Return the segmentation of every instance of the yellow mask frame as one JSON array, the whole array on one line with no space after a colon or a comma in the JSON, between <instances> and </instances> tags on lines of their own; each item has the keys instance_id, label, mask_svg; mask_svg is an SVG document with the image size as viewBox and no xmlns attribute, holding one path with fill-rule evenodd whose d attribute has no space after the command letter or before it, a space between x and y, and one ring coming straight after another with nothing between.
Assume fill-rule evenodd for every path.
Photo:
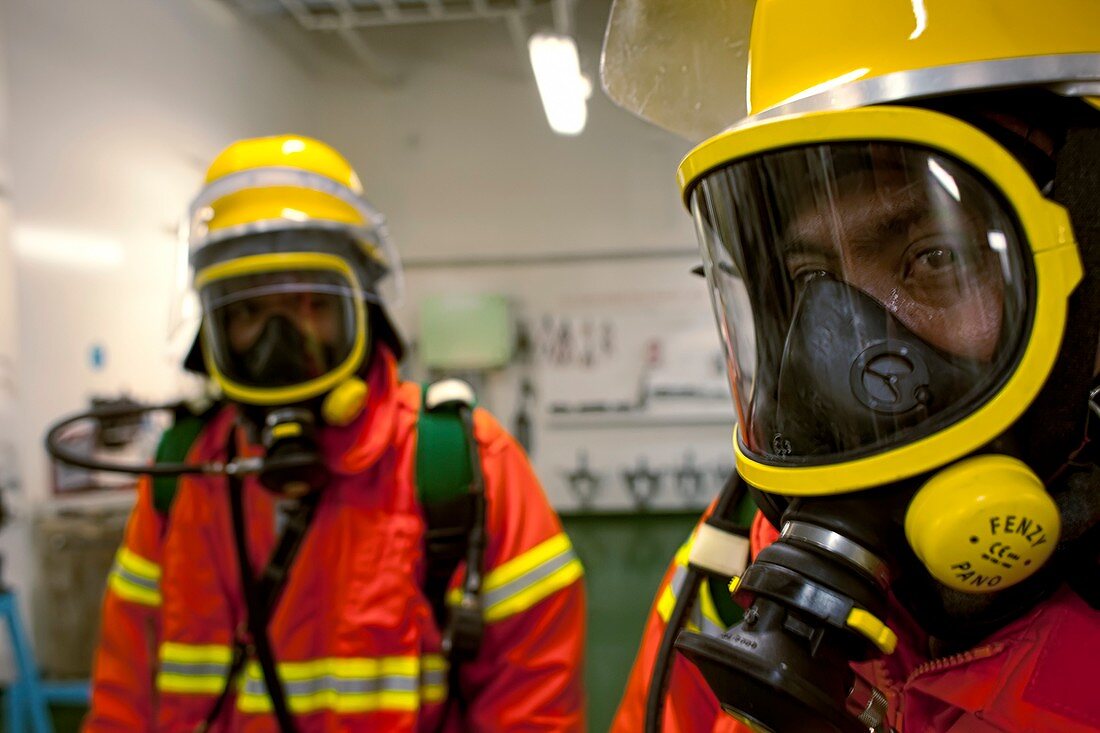
<instances>
[{"instance_id":1,"label":"yellow mask frame","mask_svg":"<svg viewBox=\"0 0 1100 733\"><path fill-rule=\"evenodd\" d=\"M943 152L978 169L1013 207L1024 235L1036 279L1035 300L1028 343L1014 370L1000 390L970 414L928 437L863 458L819 466L779 466L763 462L746 451L735 428L733 441L737 468L744 480L764 491L791 496L824 496L859 491L919 475L966 456L1010 427L1039 393L1053 366L1065 332L1067 299L1084 274L1066 209L1044 198L1021 165L997 142L971 125L944 114L900 105L792 115L732 128L695 147L683 160L677 173L685 203L689 206L697 182L708 173L736 161L787 147L846 142L882 142L907 143Z\"/></svg>"},{"instance_id":2,"label":"yellow mask frame","mask_svg":"<svg viewBox=\"0 0 1100 733\"><path fill-rule=\"evenodd\" d=\"M326 394L356 375L365 358L368 340L366 310L363 299L357 296L354 305L356 323L354 341L348 356L336 368L317 378L298 384L266 389L241 384L227 377L218 367L209 347L203 349L207 371L230 400L253 405L266 406L293 404ZM344 259L335 255L321 252L260 253L210 265L196 274L194 283L195 291L201 291L206 286L217 281L241 276L292 271L322 271L335 272L345 279L356 293L361 293L362 289L353 269ZM203 331L204 346L207 337L205 324Z\"/></svg>"}]
</instances>

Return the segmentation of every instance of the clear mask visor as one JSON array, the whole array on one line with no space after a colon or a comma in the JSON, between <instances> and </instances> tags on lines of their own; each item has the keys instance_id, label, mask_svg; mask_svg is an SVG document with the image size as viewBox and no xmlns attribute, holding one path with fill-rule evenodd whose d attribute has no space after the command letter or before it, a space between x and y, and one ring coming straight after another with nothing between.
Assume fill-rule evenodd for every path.
<instances>
[{"instance_id":1,"label":"clear mask visor","mask_svg":"<svg viewBox=\"0 0 1100 733\"><path fill-rule=\"evenodd\" d=\"M306 383L323 377L343 365L365 334L366 324L362 322L361 291L341 273L320 270L265 273L223 278L204 285L199 294L204 316L204 335L209 357L222 375L235 383L249 388L270 389Z\"/></svg>"},{"instance_id":2,"label":"clear mask visor","mask_svg":"<svg viewBox=\"0 0 1100 733\"><path fill-rule=\"evenodd\" d=\"M866 456L917 440L962 418L995 395L1012 372L1026 345L1034 297L1027 246L1011 206L982 174L962 162L927 148L891 142L856 142L797 146L733 162L704 176L693 191L691 201L738 412L743 449L766 463L795 466L825 464Z\"/></svg>"}]
</instances>

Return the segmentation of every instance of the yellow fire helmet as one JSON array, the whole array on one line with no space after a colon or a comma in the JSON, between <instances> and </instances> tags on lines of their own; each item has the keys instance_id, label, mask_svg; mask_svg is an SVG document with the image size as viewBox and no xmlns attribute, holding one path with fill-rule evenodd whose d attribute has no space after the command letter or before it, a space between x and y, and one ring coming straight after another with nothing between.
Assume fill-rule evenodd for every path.
<instances>
[{"instance_id":1,"label":"yellow fire helmet","mask_svg":"<svg viewBox=\"0 0 1100 733\"><path fill-rule=\"evenodd\" d=\"M348 162L327 144L304 136L286 135L241 140L218 154L207 172L205 185L190 207L189 258L204 319L200 339L185 363L188 368L209 373L231 401L269 407L362 390L357 378L370 349L372 327L400 356L400 342L383 309L401 294L401 267L382 216L364 197L360 180Z\"/></svg>"},{"instance_id":2,"label":"yellow fire helmet","mask_svg":"<svg viewBox=\"0 0 1100 733\"><path fill-rule=\"evenodd\" d=\"M1019 418L1051 374L1065 334L1067 300L1082 276L1081 262L1067 210L1045 196L1054 182L1052 142L1042 130L1012 129L1026 123L959 112L970 100L976 108L996 106L983 96L1038 89L1046 96L1016 98L1020 108L1044 102L1051 118L1090 115L1100 89L1100 4L1076 0L1047 3L1039 13L1025 0L846 0L840 4L789 0L711 0L689 4L658 0L615 0L605 41L602 76L610 96L631 111L690 137L726 127L687 155L678 172L684 196L696 219L715 306L727 347L739 421L738 466L758 488L784 494L829 494L864 489L923 473L986 445ZM885 251L880 233L855 226L901 226L901 222L872 222L860 199L928 221L891 244L899 249L894 280L851 272L872 239ZM821 314L805 300L835 283L848 289L830 294L837 323L814 322L817 333L796 344L791 328L803 312ZM845 395L874 417L846 426L842 400L825 399L825 393ZM860 353L831 364L820 355L842 351L837 333L838 328ZM790 364L802 352L805 371L833 374L835 385L803 377ZM730 78L742 86L743 106L728 103ZM895 353L907 339L924 344L929 353ZM859 312L863 301L882 316Z\"/></svg>"},{"instance_id":3,"label":"yellow fire helmet","mask_svg":"<svg viewBox=\"0 0 1100 733\"><path fill-rule=\"evenodd\" d=\"M1021 582L1044 564L1058 540L1059 513L1044 483L1085 440L1100 321L1100 213L1095 170L1100 159L1100 3L1060 0L1041 6L1021 0L846 0L840 3L780 0L699 3L616 0L605 41L603 80L612 98L630 110L689 137L712 136L689 153L678 169L682 192L696 224L714 308L725 345L738 422L734 441L738 471L752 486L775 497L823 497L918 483L904 526L912 548L941 583L964 593L990 592ZM744 86L744 106L729 104L728 78L707 95L707 80L725 74ZM1023 535L999 545L1006 525ZM661 22L686 13L692 17L681 26ZM732 47L745 52L740 66L730 61ZM974 468L979 455L999 457ZM670 92L682 78L690 89Z\"/></svg>"}]
</instances>

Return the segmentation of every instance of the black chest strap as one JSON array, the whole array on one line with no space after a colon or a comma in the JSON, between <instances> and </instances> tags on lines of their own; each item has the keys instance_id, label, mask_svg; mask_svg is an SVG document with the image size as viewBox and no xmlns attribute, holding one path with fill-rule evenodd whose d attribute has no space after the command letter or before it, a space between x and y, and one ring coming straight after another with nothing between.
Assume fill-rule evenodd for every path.
<instances>
[{"instance_id":1,"label":"black chest strap","mask_svg":"<svg viewBox=\"0 0 1100 733\"><path fill-rule=\"evenodd\" d=\"M287 702L285 688L278 674L277 665L268 634L268 627L277 607L295 559L316 512L321 492L314 492L299 499L286 510L287 520L269 560L258 578L254 576L248 556L243 481L237 476L228 476L228 482L233 534L238 566L246 608L247 639L239 630L229 671L222 691L203 724L204 731L219 717L249 656L254 655L260 665L266 689L281 733L295 733L297 728Z\"/></svg>"}]
</instances>

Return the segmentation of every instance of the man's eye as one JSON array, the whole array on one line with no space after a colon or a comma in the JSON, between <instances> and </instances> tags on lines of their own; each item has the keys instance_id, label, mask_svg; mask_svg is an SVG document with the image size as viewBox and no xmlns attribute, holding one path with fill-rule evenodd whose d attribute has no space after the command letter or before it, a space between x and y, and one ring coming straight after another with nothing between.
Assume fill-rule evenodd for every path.
<instances>
[{"instance_id":1,"label":"man's eye","mask_svg":"<svg viewBox=\"0 0 1100 733\"><path fill-rule=\"evenodd\" d=\"M956 253L952 250L940 247L936 247L923 250L916 256L916 262L918 265L931 270L939 270L951 267L955 265L958 259Z\"/></svg>"},{"instance_id":2,"label":"man's eye","mask_svg":"<svg viewBox=\"0 0 1100 733\"><path fill-rule=\"evenodd\" d=\"M981 270L986 259L985 254L977 243L964 234L945 234L922 238L912 243L905 254L904 261L904 275L906 279L926 280L930 283L948 276L967 278L973 277Z\"/></svg>"},{"instance_id":3,"label":"man's eye","mask_svg":"<svg viewBox=\"0 0 1100 733\"><path fill-rule=\"evenodd\" d=\"M806 284L811 280L818 277L828 277L832 274L825 268L819 266L817 267L804 267L794 272L792 276L795 281L800 284Z\"/></svg>"}]
</instances>

